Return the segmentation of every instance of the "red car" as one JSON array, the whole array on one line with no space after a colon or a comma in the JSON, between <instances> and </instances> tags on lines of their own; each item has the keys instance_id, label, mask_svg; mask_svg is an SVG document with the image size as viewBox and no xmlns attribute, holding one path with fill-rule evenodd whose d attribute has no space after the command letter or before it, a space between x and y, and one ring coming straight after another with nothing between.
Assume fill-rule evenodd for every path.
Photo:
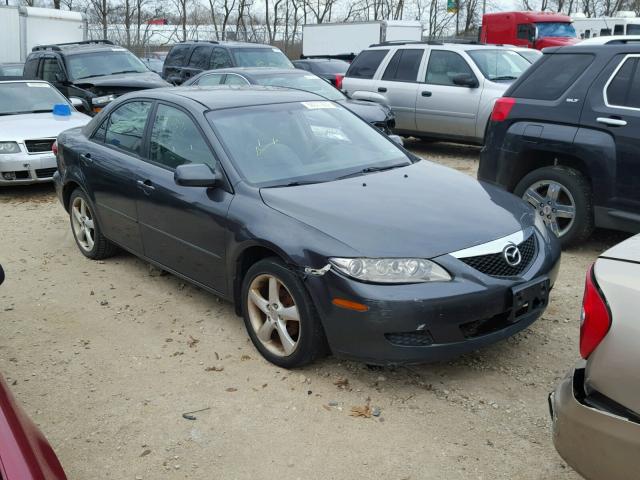
<instances>
[{"instance_id":1,"label":"red car","mask_svg":"<svg viewBox=\"0 0 640 480\"><path fill-rule=\"evenodd\" d=\"M15 400L1 374L0 377L0 479L5 480L66 480L67 478L58 459L53 450L43 435L25 413ZM4 278L4 273L0 265L0 284Z\"/></svg>"}]
</instances>

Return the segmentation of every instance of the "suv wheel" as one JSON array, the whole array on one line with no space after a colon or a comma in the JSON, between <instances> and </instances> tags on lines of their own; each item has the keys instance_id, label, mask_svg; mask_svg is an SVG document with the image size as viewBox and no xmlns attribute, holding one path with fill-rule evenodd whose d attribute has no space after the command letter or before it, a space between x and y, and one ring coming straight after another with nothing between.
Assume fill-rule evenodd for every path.
<instances>
[{"instance_id":1,"label":"suv wheel","mask_svg":"<svg viewBox=\"0 0 640 480\"><path fill-rule=\"evenodd\" d=\"M324 334L320 321L310 298L299 278L280 260L274 257L262 260L253 265L246 274L243 282L241 299L244 320L247 331L256 348L270 362L284 368L294 368L310 363L323 353L325 342Z\"/></svg>"},{"instance_id":2,"label":"suv wheel","mask_svg":"<svg viewBox=\"0 0 640 480\"><path fill-rule=\"evenodd\" d=\"M71 195L69 202L69 212L71 225L75 240L81 252L87 257L94 260L98 260L107 258L115 254L117 250L116 246L103 236L92 206L86 195L81 189L77 188Z\"/></svg>"},{"instance_id":3,"label":"suv wheel","mask_svg":"<svg viewBox=\"0 0 640 480\"><path fill-rule=\"evenodd\" d=\"M582 174L576 170L566 167L554 166L541 168L527 174L516 186L514 193L528 202L543 219L545 223L559 239L563 247L584 241L588 238L594 229L591 186Z\"/></svg>"}]
</instances>

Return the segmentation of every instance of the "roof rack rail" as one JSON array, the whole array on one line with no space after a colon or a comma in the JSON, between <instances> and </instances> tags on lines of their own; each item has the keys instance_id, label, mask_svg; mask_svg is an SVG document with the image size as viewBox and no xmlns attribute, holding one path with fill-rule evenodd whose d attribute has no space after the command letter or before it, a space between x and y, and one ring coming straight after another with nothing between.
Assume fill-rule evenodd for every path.
<instances>
[{"instance_id":1,"label":"roof rack rail","mask_svg":"<svg viewBox=\"0 0 640 480\"><path fill-rule=\"evenodd\" d=\"M369 48L373 47L384 46L404 45L413 44L419 44L430 43L428 42L419 41L399 40L395 40L393 41L386 41L370 45Z\"/></svg>"},{"instance_id":2,"label":"roof rack rail","mask_svg":"<svg viewBox=\"0 0 640 480\"><path fill-rule=\"evenodd\" d=\"M110 45L114 45L113 41L107 40L85 40L87 41L72 42L56 44L44 45L39 45L32 48L32 51L40 51L47 50L60 51L63 49L59 47L77 45L89 45L93 44L100 45L98 44Z\"/></svg>"},{"instance_id":3,"label":"roof rack rail","mask_svg":"<svg viewBox=\"0 0 640 480\"><path fill-rule=\"evenodd\" d=\"M220 42L216 40L203 40L196 39L192 40L188 40L184 42L178 42L181 43L206 43L219 44Z\"/></svg>"}]
</instances>

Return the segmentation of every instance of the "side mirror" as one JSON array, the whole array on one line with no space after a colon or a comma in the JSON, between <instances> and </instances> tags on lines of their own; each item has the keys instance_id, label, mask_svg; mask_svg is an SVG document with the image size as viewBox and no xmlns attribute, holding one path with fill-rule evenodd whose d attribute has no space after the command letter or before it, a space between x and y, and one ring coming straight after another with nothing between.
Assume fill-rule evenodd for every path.
<instances>
[{"instance_id":1,"label":"side mirror","mask_svg":"<svg viewBox=\"0 0 640 480\"><path fill-rule=\"evenodd\" d=\"M391 139L393 142L402 147L404 144L402 137L401 137L398 135L388 135L389 139Z\"/></svg>"},{"instance_id":2,"label":"side mirror","mask_svg":"<svg viewBox=\"0 0 640 480\"><path fill-rule=\"evenodd\" d=\"M81 98L77 97L70 97L69 99L73 107L79 111L84 112L86 113L88 110L87 105Z\"/></svg>"},{"instance_id":3,"label":"side mirror","mask_svg":"<svg viewBox=\"0 0 640 480\"><path fill-rule=\"evenodd\" d=\"M478 82L475 77L469 74L464 73L458 74L454 76L452 80L455 85L465 87L472 88L476 88L479 86Z\"/></svg>"},{"instance_id":4,"label":"side mirror","mask_svg":"<svg viewBox=\"0 0 640 480\"><path fill-rule=\"evenodd\" d=\"M177 167L174 174L174 180L176 184L183 186L212 188L219 185L222 178L220 174L214 171L208 166L204 164L185 164Z\"/></svg>"},{"instance_id":5,"label":"side mirror","mask_svg":"<svg viewBox=\"0 0 640 480\"><path fill-rule=\"evenodd\" d=\"M56 72L55 77L56 82L63 84L65 84L67 80L66 79L65 75L61 73L57 73Z\"/></svg>"},{"instance_id":6,"label":"side mirror","mask_svg":"<svg viewBox=\"0 0 640 480\"><path fill-rule=\"evenodd\" d=\"M360 100L373 102L378 103L382 105L388 105L388 101L384 96L380 94L375 92L365 91L356 91L349 95L350 98L354 100Z\"/></svg>"}]
</instances>

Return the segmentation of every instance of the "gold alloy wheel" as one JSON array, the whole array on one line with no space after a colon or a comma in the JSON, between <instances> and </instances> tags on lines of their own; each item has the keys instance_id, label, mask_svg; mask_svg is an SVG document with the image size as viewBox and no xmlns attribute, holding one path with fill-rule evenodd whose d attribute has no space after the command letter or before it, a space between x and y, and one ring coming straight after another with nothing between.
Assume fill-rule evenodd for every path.
<instances>
[{"instance_id":1,"label":"gold alloy wheel","mask_svg":"<svg viewBox=\"0 0 640 480\"><path fill-rule=\"evenodd\" d=\"M280 357L287 357L295 351L300 339L300 318L299 311L291 294L285 285L276 276L269 274L261 274L252 281L249 288L247 301L249 319L252 327L259 341L269 352Z\"/></svg>"}]
</instances>

